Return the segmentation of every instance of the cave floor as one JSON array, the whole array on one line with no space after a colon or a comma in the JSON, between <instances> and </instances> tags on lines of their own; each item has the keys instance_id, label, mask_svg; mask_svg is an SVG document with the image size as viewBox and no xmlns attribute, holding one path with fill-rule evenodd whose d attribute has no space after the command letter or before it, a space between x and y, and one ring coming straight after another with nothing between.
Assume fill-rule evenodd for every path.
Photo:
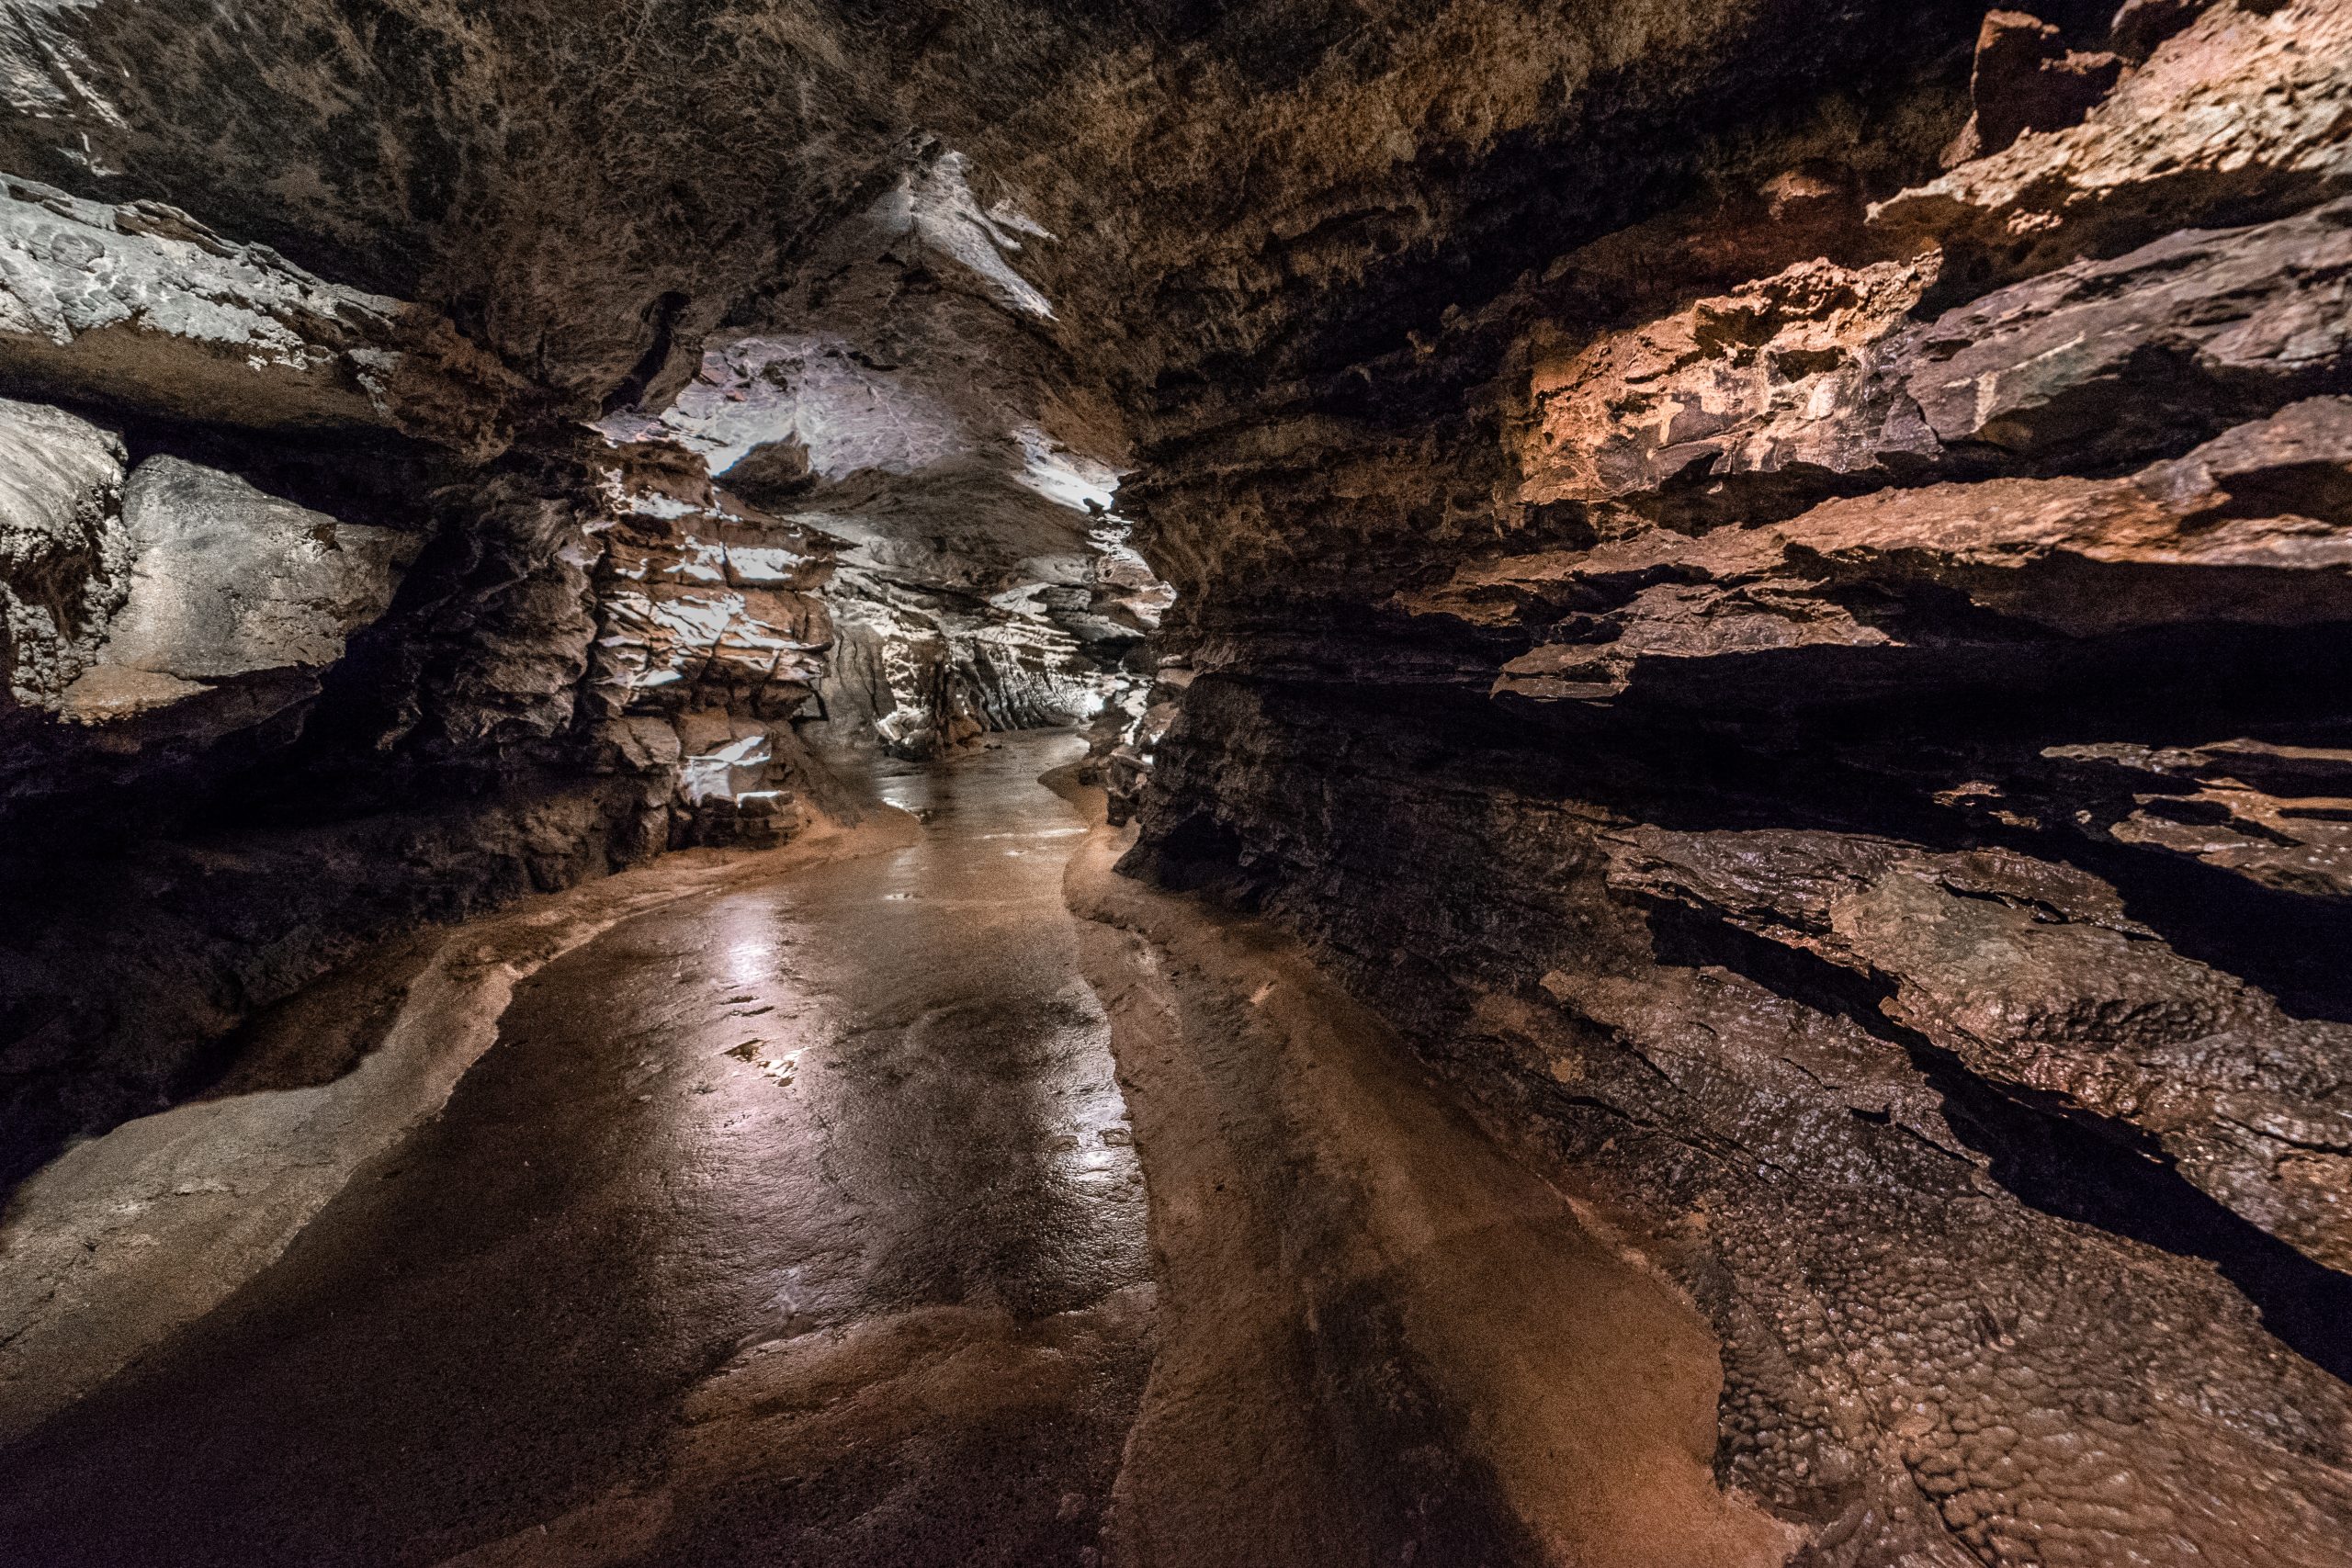
<instances>
[{"instance_id":1,"label":"cave floor","mask_svg":"<svg viewBox=\"0 0 2352 1568\"><path fill-rule=\"evenodd\" d=\"M0 1453L0 1565L478 1568L989 1564L1201 1568L1438 1563L1446 1568L1769 1568L1797 1537L1711 1479L1721 1366L1707 1325L1612 1227L1493 1144L1388 1032L1272 926L1113 874L1128 835L1087 823L1040 778L1081 754L1071 735L1012 736L938 767L882 766L876 786L923 825L884 817L836 857L743 872L599 928L522 982L441 1114L362 1166L274 1261L157 1348Z\"/></svg>"},{"instance_id":2,"label":"cave floor","mask_svg":"<svg viewBox=\"0 0 2352 1568\"><path fill-rule=\"evenodd\" d=\"M1061 868L1085 828L1036 778L1080 751L1073 737L1012 736L949 766L886 770L882 792L930 825L908 848L810 867L763 886L678 903L619 924L518 987L495 1047L462 1079L440 1119L355 1179L263 1274L145 1360L0 1456L0 1562L26 1564L164 1564L1018 1563L1088 1561L1152 1358L1144 1190L1097 1000L1081 976Z\"/></svg>"}]
</instances>

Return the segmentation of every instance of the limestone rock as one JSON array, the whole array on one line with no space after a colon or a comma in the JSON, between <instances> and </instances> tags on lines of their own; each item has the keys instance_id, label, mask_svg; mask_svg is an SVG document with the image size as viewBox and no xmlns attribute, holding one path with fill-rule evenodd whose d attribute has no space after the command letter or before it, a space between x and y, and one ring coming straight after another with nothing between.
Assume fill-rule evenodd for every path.
<instances>
[{"instance_id":1,"label":"limestone rock","mask_svg":"<svg viewBox=\"0 0 2352 1568\"><path fill-rule=\"evenodd\" d=\"M1104 755L1141 828L1128 870L1271 916L1305 934L1516 1147L1631 1199L1724 1338L1719 1472L1820 1529L1803 1559L1829 1564L2331 1561L2344 1534L2345 1132L2342 857L2346 668L2343 146L2342 6L2222 4L2132 9L2108 38L2086 7L2009 29L1965 80L1984 7L1952 18L1953 66L1867 136L1876 164L1823 126L1715 165L1681 205L1548 240L1534 259L1420 254L1428 207L1317 209L1210 283L1259 312L1156 381L1122 505L1178 592L1158 652L1193 673L1150 744ZM1295 299L1382 243L1385 319L1315 317ZM1973 109L1984 144L1938 178L1938 153ZM2324 1459L2279 1464L2279 1413ZM2048 62L2064 102L2031 101Z\"/></svg>"},{"instance_id":2,"label":"limestone rock","mask_svg":"<svg viewBox=\"0 0 2352 1568\"><path fill-rule=\"evenodd\" d=\"M1773 471L1797 465L1835 474L1934 452L1933 438L1896 407L1868 408L1877 354L1918 301L1933 274L1917 264L1890 262L1853 270L1817 259L1634 331L1605 336L1561 364L1537 366L1529 387L1534 424L1519 498L1529 504L1608 501L1659 490L1683 477ZM1880 412L1877 431L1864 427L1869 412Z\"/></svg>"},{"instance_id":3,"label":"limestone rock","mask_svg":"<svg viewBox=\"0 0 2352 1568\"><path fill-rule=\"evenodd\" d=\"M1968 125L1942 158L1947 167L2004 151L2027 131L2052 131L2078 123L2114 85L2123 63L2115 54L2067 50L2059 28L2022 12L1996 10L1987 14L1979 35L1971 85L1974 110Z\"/></svg>"},{"instance_id":4,"label":"limestone rock","mask_svg":"<svg viewBox=\"0 0 2352 1568\"><path fill-rule=\"evenodd\" d=\"M1690 1432L1690 1463L1775 1513L1821 1567L2337 1564L2352 1529L2344 1107L2352 602L2346 591L2346 11L2340 0L2159 0L2043 6L2049 24L1936 0L1067 6L999 0L948 6L0 2L0 164L57 186L11 186L0 370L120 433L123 452L20 485L4 581L28 606L34 555L107 593L122 467L164 453L340 521L424 541L390 610L342 639L342 660L216 676L42 654L108 723L0 710L2 1148L40 1149L189 1091L203 1039L372 938L680 845L774 841L821 798L804 742L854 739L926 755L1006 724L1092 717L1098 770L1140 828L1130 868L1257 910L1302 934L1519 1159L1583 1194L1688 1294L1721 1344L1717 1427Z\"/></svg>"},{"instance_id":5,"label":"limestone rock","mask_svg":"<svg viewBox=\"0 0 2352 1568\"><path fill-rule=\"evenodd\" d=\"M6 662L9 689L17 702L50 705L85 671L124 592L131 546L119 516L126 453L120 436L63 410L0 399L0 662Z\"/></svg>"},{"instance_id":6,"label":"limestone rock","mask_svg":"<svg viewBox=\"0 0 2352 1568\"><path fill-rule=\"evenodd\" d=\"M1856 270L1814 261L1629 333L1605 337L1561 365L1538 367L1530 387L1535 425L1523 454L1522 502L1673 503L1711 517L1834 492L1859 481L2130 460L2306 395L2352 385L2352 345L2341 303L2352 283L2352 203L2338 203L2250 230L2179 231L2114 260L2086 262L1996 291L1922 324L1905 320L1931 279L1919 264L1884 263Z\"/></svg>"},{"instance_id":7,"label":"limestone rock","mask_svg":"<svg viewBox=\"0 0 2352 1568\"><path fill-rule=\"evenodd\" d=\"M2109 22L2109 42L2125 60L2136 63L2144 60L2159 44L2193 22L2212 0L2125 0Z\"/></svg>"},{"instance_id":8,"label":"limestone rock","mask_svg":"<svg viewBox=\"0 0 2352 1568\"><path fill-rule=\"evenodd\" d=\"M62 713L84 722L109 719L236 678L274 671L320 671L340 660L347 637L384 613L415 542L390 530L345 524L261 492L242 479L164 456L140 464L124 490L124 524L132 560L130 589L92 668L62 695Z\"/></svg>"},{"instance_id":9,"label":"limestone rock","mask_svg":"<svg viewBox=\"0 0 2352 1568\"><path fill-rule=\"evenodd\" d=\"M1909 333L1898 355L1903 388L1939 442L1951 449L1974 444L1994 449L2002 459L2088 465L2153 456L2218 430L2217 421L2262 413L2299 396L2344 389L2352 376L2352 336L2338 303L2352 288L2352 202L2337 202L2278 222L2236 231L2184 230L2111 261L2087 262L1986 296Z\"/></svg>"},{"instance_id":10,"label":"limestone rock","mask_svg":"<svg viewBox=\"0 0 2352 1568\"><path fill-rule=\"evenodd\" d=\"M1852 1561L2112 1562L2130 1551L2173 1562L2329 1556L2344 1494L2332 1463L2281 1466L2271 1416L2325 1448L2346 1405L2340 1381L2280 1347L2340 1362L2335 1272L2315 1261L2343 1236L2328 1191L2341 1022L2313 1020L2185 948L2210 950L2208 929L2171 904L2158 931L2145 878L2123 891L2011 829L2019 850L1933 847L1858 826L1902 790L1867 728L1779 752L1761 725L1736 740L1724 704L1699 725L1507 728L1341 696L1305 682L1203 673L1159 749L1135 867L1253 901L1311 931L1385 1011L1425 1020L1423 1055L1488 1117L1591 1179L1645 1190L1672 1216L1656 1235L1724 1337L1722 1462ZM2075 1512L2126 1447L2135 1455L2129 1516ZM1935 728L1966 767L1991 740L1951 708ZM1982 1451L1971 1443L2020 1390L2039 1412ZM2237 1552L2221 1518L2264 1520L2266 1546ZM2185 1377L2202 1400L2165 1398Z\"/></svg>"},{"instance_id":11,"label":"limestone rock","mask_svg":"<svg viewBox=\"0 0 2352 1568\"><path fill-rule=\"evenodd\" d=\"M817 482L807 445L796 436L788 436L752 447L716 479L741 498L763 507L775 507L811 490Z\"/></svg>"},{"instance_id":12,"label":"limestone rock","mask_svg":"<svg viewBox=\"0 0 2352 1568\"><path fill-rule=\"evenodd\" d=\"M833 600L839 637L835 655L820 690L828 730L852 745L868 737L891 754L911 759L933 758L977 738L985 728L970 692L955 680L955 653L949 636L935 615L923 608L917 596L894 591L889 583L850 579Z\"/></svg>"},{"instance_id":13,"label":"limestone rock","mask_svg":"<svg viewBox=\"0 0 2352 1568\"><path fill-rule=\"evenodd\" d=\"M522 383L428 312L391 299L322 281L263 246L231 243L178 209L150 201L111 208L18 178L0 178L0 368L20 382L157 412L264 427L382 426L438 437L485 457L504 445L504 400L521 392Z\"/></svg>"},{"instance_id":14,"label":"limestone rock","mask_svg":"<svg viewBox=\"0 0 2352 1568\"><path fill-rule=\"evenodd\" d=\"M1522 616L1553 627L1544 645L1506 665L1495 690L1518 696L1603 700L1620 694L1652 666L1835 648L1860 650L1917 681L1935 672L1894 658L1900 649L1997 647L2004 635L2098 638L2168 626L2324 625L2352 620L2352 399L2311 399L2125 479L2006 479L1890 491L1827 502L1784 523L1689 536L1658 529L1577 552L1513 558L1458 573L1447 589L1406 599L1407 608L1495 625ZM1805 695L1824 700L1853 690L1817 667ZM1977 624L1952 617L1955 601L1984 613Z\"/></svg>"},{"instance_id":15,"label":"limestone rock","mask_svg":"<svg viewBox=\"0 0 2352 1568\"><path fill-rule=\"evenodd\" d=\"M1685 835L1642 829L1611 871L1612 886L1689 902L1758 935L1871 974L1893 986L1882 1010L1984 1079L2019 1095L2052 1098L2071 1112L2151 1135L2191 1182L2331 1269L2352 1267L2352 1116L2333 1066L2352 1044L2352 1027L2292 1019L2243 981L2185 959L2131 919L2112 889L2079 872L1998 851L1936 857L1872 840L1797 833Z\"/></svg>"},{"instance_id":16,"label":"limestone rock","mask_svg":"<svg viewBox=\"0 0 2352 1568\"><path fill-rule=\"evenodd\" d=\"M623 707L664 706L714 688L737 690L748 700L754 692L770 691L769 700L792 705L820 669L815 654L830 643L814 605L771 590L689 587L655 583L642 588L614 588L604 596L605 633L599 640L604 680Z\"/></svg>"},{"instance_id":17,"label":"limestone rock","mask_svg":"<svg viewBox=\"0 0 2352 1568\"><path fill-rule=\"evenodd\" d=\"M2343 130L2352 91L2339 64L2352 48L2352 11L2336 0L2295 0L2278 6L2224 0L2162 43L2076 126L2021 135L2013 144L1882 203L1872 219L1890 231L1933 240L1951 254L1954 270L1980 287L2043 271L2086 255L2113 254L2187 223L2275 214L2344 193L2352 183L2352 141Z\"/></svg>"},{"instance_id":18,"label":"limestone rock","mask_svg":"<svg viewBox=\"0 0 2352 1568\"><path fill-rule=\"evenodd\" d=\"M2352 899L2352 752L2339 747L2285 744L2245 738L2190 747L2155 747L2127 742L2090 742L2053 746L2041 753L2060 777L2041 788L2026 783L2012 794L1992 785L1972 793L1963 804L1974 809L2014 807L2047 815L2056 803L2097 802L2101 808L2091 818L2114 841L2174 852L2283 893L2325 899Z\"/></svg>"},{"instance_id":19,"label":"limestone rock","mask_svg":"<svg viewBox=\"0 0 2352 1568\"><path fill-rule=\"evenodd\" d=\"M587 667L591 710L601 714L597 747L605 767L657 777L671 798L669 838L673 845L775 844L803 819L795 802L812 790L810 760L790 728L815 694L839 639L831 614L815 592L832 578L837 540L805 525L777 520L731 492L714 488L700 457L682 447L650 444L620 447L623 467L607 474L607 496L617 516L605 520L594 597L594 632Z\"/></svg>"}]
</instances>

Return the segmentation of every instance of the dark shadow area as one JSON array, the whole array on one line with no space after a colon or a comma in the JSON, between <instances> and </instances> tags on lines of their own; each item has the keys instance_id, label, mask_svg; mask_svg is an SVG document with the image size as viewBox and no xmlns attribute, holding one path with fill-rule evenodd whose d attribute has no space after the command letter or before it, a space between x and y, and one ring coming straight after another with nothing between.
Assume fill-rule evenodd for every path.
<instances>
[{"instance_id":1,"label":"dark shadow area","mask_svg":"<svg viewBox=\"0 0 2352 1568\"><path fill-rule=\"evenodd\" d=\"M1203 812L1191 816L1167 832L1141 841L1117 863L1121 874L1140 877L1172 891L1202 893L1223 907L1243 911L1256 911L1278 880L1274 868L1263 864L1237 830L1210 813Z\"/></svg>"},{"instance_id":2,"label":"dark shadow area","mask_svg":"<svg viewBox=\"0 0 2352 1568\"><path fill-rule=\"evenodd\" d=\"M1395 1549L1401 1542L1404 1562L1479 1568L1535 1568L1554 1559L1514 1514L1490 1462L1480 1456L1468 1417L1445 1404L1410 1350L1399 1306L1368 1283L1358 1282L1316 1303L1297 1351L1327 1411L1339 1470L1363 1510L1355 1528L1364 1540Z\"/></svg>"}]
</instances>

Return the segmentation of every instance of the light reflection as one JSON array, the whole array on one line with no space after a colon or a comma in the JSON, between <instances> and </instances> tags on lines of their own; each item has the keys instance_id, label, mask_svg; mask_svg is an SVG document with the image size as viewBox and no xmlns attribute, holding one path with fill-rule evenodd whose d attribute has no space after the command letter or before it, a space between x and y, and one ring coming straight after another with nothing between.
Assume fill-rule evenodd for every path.
<instances>
[{"instance_id":1,"label":"light reflection","mask_svg":"<svg viewBox=\"0 0 2352 1568\"><path fill-rule=\"evenodd\" d=\"M720 954L715 978L727 990L758 992L777 978L779 958L773 928L775 911L756 897L724 900L716 909L723 925L715 946Z\"/></svg>"}]
</instances>

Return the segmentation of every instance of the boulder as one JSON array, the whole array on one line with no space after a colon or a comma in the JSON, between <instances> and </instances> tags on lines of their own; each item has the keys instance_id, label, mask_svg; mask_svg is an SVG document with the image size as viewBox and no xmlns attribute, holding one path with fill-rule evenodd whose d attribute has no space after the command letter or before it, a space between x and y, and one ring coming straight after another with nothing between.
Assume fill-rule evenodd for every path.
<instances>
[{"instance_id":1,"label":"boulder","mask_svg":"<svg viewBox=\"0 0 2352 1568\"><path fill-rule=\"evenodd\" d=\"M62 695L62 714L84 723L114 721L244 677L323 671L341 659L348 636L382 615L416 547L413 537L392 530L348 524L266 493L241 479L166 456L140 464L124 488L123 524L131 561L128 593L90 667Z\"/></svg>"},{"instance_id":2,"label":"boulder","mask_svg":"<svg viewBox=\"0 0 2352 1568\"><path fill-rule=\"evenodd\" d=\"M120 516L126 451L119 435L67 411L0 398L0 663L5 663L10 694L17 702L48 706L85 671L126 589L130 543Z\"/></svg>"}]
</instances>

